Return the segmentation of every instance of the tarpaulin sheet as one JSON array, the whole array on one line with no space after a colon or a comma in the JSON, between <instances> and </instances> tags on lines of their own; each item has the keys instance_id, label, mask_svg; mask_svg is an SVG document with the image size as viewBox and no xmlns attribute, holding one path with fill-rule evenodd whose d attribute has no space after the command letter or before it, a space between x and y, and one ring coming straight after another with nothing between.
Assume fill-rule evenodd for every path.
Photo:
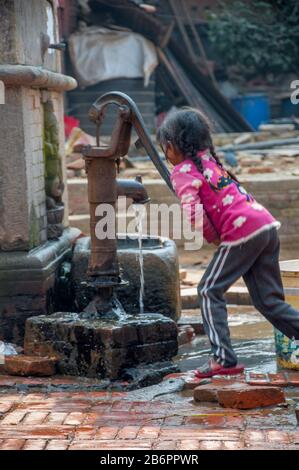
<instances>
[{"instance_id":1,"label":"tarpaulin sheet","mask_svg":"<svg viewBox=\"0 0 299 470\"><path fill-rule=\"evenodd\" d=\"M117 30L113 30L101 27L92 26L71 35L69 39L69 45L70 55L75 74L80 86L90 86L105 80L120 78L137 78L144 77L145 86L147 86L151 75L158 63L157 53L153 43L139 34L128 31Z\"/></svg>"}]
</instances>

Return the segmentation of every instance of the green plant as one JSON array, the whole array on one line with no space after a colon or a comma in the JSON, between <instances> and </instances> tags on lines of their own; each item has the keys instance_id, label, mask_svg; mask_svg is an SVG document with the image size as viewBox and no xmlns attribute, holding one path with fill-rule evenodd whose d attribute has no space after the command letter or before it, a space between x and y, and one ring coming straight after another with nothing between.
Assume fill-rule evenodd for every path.
<instances>
[{"instance_id":1,"label":"green plant","mask_svg":"<svg viewBox=\"0 0 299 470\"><path fill-rule=\"evenodd\" d=\"M299 0L255 1L251 2L238 0L228 4L221 3L218 11L210 14L208 26L208 37L213 46L215 51L225 66L232 67L244 78L250 78L271 73L277 75L284 73L298 72L299 66Z\"/></svg>"}]
</instances>

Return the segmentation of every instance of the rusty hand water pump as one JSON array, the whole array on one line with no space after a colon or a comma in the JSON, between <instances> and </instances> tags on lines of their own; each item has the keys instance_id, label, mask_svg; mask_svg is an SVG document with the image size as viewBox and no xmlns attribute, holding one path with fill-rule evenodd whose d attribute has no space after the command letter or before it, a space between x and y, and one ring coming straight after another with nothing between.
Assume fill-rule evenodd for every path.
<instances>
[{"instance_id":1,"label":"rusty hand water pump","mask_svg":"<svg viewBox=\"0 0 299 470\"><path fill-rule=\"evenodd\" d=\"M117 180L116 177L120 159L126 155L130 147L131 133L133 125L139 138L138 145L143 145L160 173L171 189L171 185L168 170L160 158L151 141L150 137L145 128L143 120L133 100L125 94L118 92L112 92L102 96L93 104L89 112L89 117L96 126L96 146L86 146L83 150L83 155L85 160L88 183L88 196L90 212L91 251L89 260L88 273L89 280L86 284L96 292L95 297L85 309L86 313L104 316L118 316L125 313L114 295L114 288L122 284L117 257L117 238L115 232L114 237L101 239L96 236L96 226L99 220L97 213L97 207L101 204L109 204L113 210L114 216L118 196L126 196L132 198L134 203L147 203L149 199L140 177L135 180ZM118 116L112 133L110 146L100 146L100 128L104 120L106 109L111 104L118 106Z\"/></svg>"}]
</instances>

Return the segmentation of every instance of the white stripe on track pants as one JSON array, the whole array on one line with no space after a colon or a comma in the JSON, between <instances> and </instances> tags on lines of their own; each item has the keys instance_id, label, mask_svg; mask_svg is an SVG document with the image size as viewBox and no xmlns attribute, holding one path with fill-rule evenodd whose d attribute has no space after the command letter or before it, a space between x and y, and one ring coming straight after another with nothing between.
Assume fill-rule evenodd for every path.
<instances>
[{"instance_id":1,"label":"white stripe on track pants","mask_svg":"<svg viewBox=\"0 0 299 470\"><path fill-rule=\"evenodd\" d=\"M289 305L285 301L279 266L279 252L280 244L276 227L264 231L242 244L234 246L219 246L198 287L201 309L205 331L209 338L214 359L219 363L227 367L236 365L237 357L232 347L227 317L226 303L224 299L224 294L240 277L244 279L255 307L277 328L290 338L299 339L299 311Z\"/></svg>"}]
</instances>

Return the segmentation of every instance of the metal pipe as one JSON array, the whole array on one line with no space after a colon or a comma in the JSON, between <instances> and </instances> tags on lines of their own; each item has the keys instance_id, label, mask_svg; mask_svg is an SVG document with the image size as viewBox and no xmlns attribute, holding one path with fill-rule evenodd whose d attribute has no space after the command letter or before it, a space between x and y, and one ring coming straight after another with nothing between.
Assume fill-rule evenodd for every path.
<instances>
[{"instance_id":1,"label":"metal pipe","mask_svg":"<svg viewBox=\"0 0 299 470\"><path fill-rule=\"evenodd\" d=\"M274 147L281 147L291 145L298 145L299 143L299 137L294 137L296 138L280 139L275 139L271 140L252 143L235 145L226 145L218 148L219 151L233 151L266 149L270 149Z\"/></svg>"},{"instance_id":2,"label":"metal pipe","mask_svg":"<svg viewBox=\"0 0 299 470\"><path fill-rule=\"evenodd\" d=\"M125 196L132 199L134 204L144 204L150 201L150 199L145 188L142 183L141 177L137 176L135 180L125 179L117 179L117 196Z\"/></svg>"},{"instance_id":3,"label":"metal pipe","mask_svg":"<svg viewBox=\"0 0 299 470\"><path fill-rule=\"evenodd\" d=\"M89 113L90 120L99 125L100 125L104 117L105 110L108 105L112 104L130 111L126 116L126 122L130 122L134 127L139 139L157 169L169 188L173 191L172 185L170 179L170 174L168 168L161 159L155 147L152 142L150 135L147 130L143 119L134 101L127 95L121 92L113 91L115 92L110 92L103 95L91 106Z\"/></svg>"},{"instance_id":4,"label":"metal pipe","mask_svg":"<svg viewBox=\"0 0 299 470\"><path fill-rule=\"evenodd\" d=\"M105 215L99 215L97 209L100 204L107 204L111 207L114 219L108 222L115 225L115 211L117 196L116 169L115 160L111 158L99 157L92 157L85 154L86 168L88 179L88 197L90 209L90 224L91 246L88 269L88 275L93 278L101 278L104 282L118 283L119 269L117 258L117 244L116 237L101 239L96 232L96 226Z\"/></svg>"}]
</instances>

